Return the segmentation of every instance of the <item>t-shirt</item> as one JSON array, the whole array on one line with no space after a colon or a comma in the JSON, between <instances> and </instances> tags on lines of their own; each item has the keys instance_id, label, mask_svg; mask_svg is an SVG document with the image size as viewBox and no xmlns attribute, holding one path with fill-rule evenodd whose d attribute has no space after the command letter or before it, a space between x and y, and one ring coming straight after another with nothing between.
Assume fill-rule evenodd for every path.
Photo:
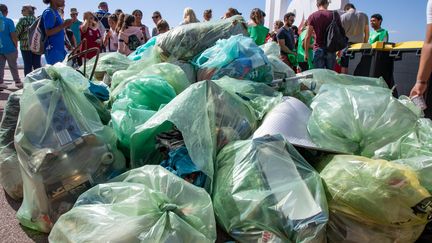
<instances>
[{"instance_id":1,"label":"t-shirt","mask_svg":"<svg viewBox=\"0 0 432 243\"><path fill-rule=\"evenodd\" d=\"M382 29L380 29L376 31L374 30L370 32L369 41L370 44L372 44L379 41L384 42L388 42L389 35L387 30L380 28Z\"/></svg>"},{"instance_id":2,"label":"t-shirt","mask_svg":"<svg viewBox=\"0 0 432 243\"><path fill-rule=\"evenodd\" d=\"M344 29L349 42L352 43L363 43L364 41L364 30L366 25L367 27L368 23L368 19L367 15L361 12L357 11L353 9L350 9L350 10L343 14L342 14L341 18L341 22Z\"/></svg>"},{"instance_id":3,"label":"t-shirt","mask_svg":"<svg viewBox=\"0 0 432 243\"><path fill-rule=\"evenodd\" d=\"M300 35L298 40L297 53L297 61L300 62L305 62L305 50L303 44L304 41L307 33L307 29L304 29ZM313 57L313 53L312 49L310 49L308 50L309 54L309 57ZM309 58L308 61L309 67L312 67L312 58ZM310 37L310 46L312 47L314 40L313 36L311 39Z\"/></svg>"},{"instance_id":4,"label":"t-shirt","mask_svg":"<svg viewBox=\"0 0 432 243\"><path fill-rule=\"evenodd\" d=\"M82 23L82 22L78 20L76 21L70 26L70 31L71 29L73 33L76 41L76 44L79 45L81 41L80 28L80 27Z\"/></svg>"},{"instance_id":5,"label":"t-shirt","mask_svg":"<svg viewBox=\"0 0 432 243\"><path fill-rule=\"evenodd\" d=\"M111 37L108 39L108 43L107 50L109 52L114 52L118 50L118 35L115 31L115 30L110 29L109 32L111 33ZM106 38L107 32L104 34L104 38Z\"/></svg>"},{"instance_id":6,"label":"t-shirt","mask_svg":"<svg viewBox=\"0 0 432 243\"><path fill-rule=\"evenodd\" d=\"M108 18L110 15L110 13L103 10L97 10L99 11L95 12L95 16L103 25L105 29L109 29L110 27L109 28Z\"/></svg>"},{"instance_id":7,"label":"t-shirt","mask_svg":"<svg viewBox=\"0 0 432 243\"><path fill-rule=\"evenodd\" d=\"M254 26L250 26L249 25L248 30L250 37L254 40L257 45L263 45L265 42L265 40L269 32L269 29L266 27L262 25L258 25Z\"/></svg>"},{"instance_id":8,"label":"t-shirt","mask_svg":"<svg viewBox=\"0 0 432 243\"><path fill-rule=\"evenodd\" d=\"M80 29L82 39L86 39L87 41L87 49L94 48L92 47L96 47L100 48L102 46L97 42L98 38L99 40L101 39L101 35L98 28L94 29L93 29L89 27L86 32L83 32L82 26ZM90 59L96 55L98 53L94 52L89 52L91 53L86 54L86 58L89 59ZM85 51L84 46L82 46L81 49L81 51Z\"/></svg>"},{"instance_id":9,"label":"t-shirt","mask_svg":"<svg viewBox=\"0 0 432 243\"><path fill-rule=\"evenodd\" d=\"M295 50L295 43L294 34L291 28L287 29L286 30L285 26L278 30L277 37L278 40L285 40L285 44L291 51ZM286 55L289 53L286 53L281 50L281 53Z\"/></svg>"},{"instance_id":10,"label":"t-shirt","mask_svg":"<svg viewBox=\"0 0 432 243\"><path fill-rule=\"evenodd\" d=\"M11 38L11 33L16 32L14 24L12 20L8 18L4 17L0 17L2 19L4 27L3 31L0 32L0 37L2 45L0 49L0 53L3 54L7 54L15 52L17 49Z\"/></svg>"},{"instance_id":11,"label":"t-shirt","mask_svg":"<svg viewBox=\"0 0 432 243\"><path fill-rule=\"evenodd\" d=\"M45 50L46 52L50 50L55 50L59 52L64 52L63 60L66 54L64 41L65 39L65 33L64 31L60 31L55 34L51 36L48 37L46 42L45 43ZM49 8L45 9L42 15L45 30L53 29L54 28L58 26L63 24L63 21L61 17L58 12L58 11L52 9L52 8Z\"/></svg>"},{"instance_id":12,"label":"t-shirt","mask_svg":"<svg viewBox=\"0 0 432 243\"><path fill-rule=\"evenodd\" d=\"M314 50L318 49L319 48L325 48L326 36L326 31L333 19L333 11L325 10L318 10L309 16L308 21L309 25L313 27L314 29L316 38L314 46ZM342 27L339 14L335 11L336 22Z\"/></svg>"},{"instance_id":13,"label":"t-shirt","mask_svg":"<svg viewBox=\"0 0 432 243\"><path fill-rule=\"evenodd\" d=\"M432 24L432 0L428 0L427 7L427 24Z\"/></svg>"},{"instance_id":14,"label":"t-shirt","mask_svg":"<svg viewBox=\"0 0 432 243\"><path fill-rule=\"evenodd\" d=\"M152 37L154 37L158 35L159 34L157 29L155 26L152 30Z\"/></svg>"}]
</instances>

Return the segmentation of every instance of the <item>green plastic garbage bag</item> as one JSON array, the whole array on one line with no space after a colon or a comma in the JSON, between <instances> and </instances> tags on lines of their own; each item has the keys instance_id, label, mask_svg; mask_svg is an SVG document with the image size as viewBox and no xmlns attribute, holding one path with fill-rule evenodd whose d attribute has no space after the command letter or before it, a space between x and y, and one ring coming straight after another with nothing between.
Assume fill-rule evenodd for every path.
<instances>
[{"instance_id":1,"label":"green plastic garbage bag","mask_svg":"<svg viewBox=\"0 0 432 243\"><path fill-rule=\"evenodd\" d=\"M16 151L14 145L14 136L18 120L20 108L19 102L22 95L22 90L19 90L10 94L4 108L3 116L0 125L0 183L8 195L17 201L23 197L23 184L19 167L19 163Z\"/></svg>"},{"instance_id":2,"label":"green plastic garbage bag","mask_svg":"<svg viewBox=\"0 0 432 243\"><path fill-rule=\"evenodd\" d=\"M125 162L124 157L116 146L117 139L110 128L102 124L96 110L87 99L84 94L89 84L87 79L73 69L60 63L53 66L48 66L44 68L50 78L37 81L26 79L23 93L20 103L20 116L15 136L15 146L18 156L24 188L24 196L23 203L17 213L17 218L22 225L43 232L49 232L53 224L61 214L65 213L71 208L80 194L98 183L106 182L125 170Z\"/></svg>"},{"instance_id":3,"label":"green plastic garbage bag","mask_svg":"<svg viewBox=\"0 0 432 243\"><path fill-rule=\"evenodd\" d=\"M268 59L271 64L273 71L273 76L275 80L280 79L286 78L293 77L296 75L294 71L280 59L280 49L279 45L275 42L269 42L265 44L260 46L260 47L264 52Z\"/></svg>"},{"instance_id":4,"label":"green plastic garbage bag","mask_svg":"<svg viewBox=\"0 0 432 243\"><path fill-rule=\"evenodd\" d=\"M128 172L114 179L115 182L99 185L89 190L80 196L72 210L62 216L56 224L49 236L49 242L146 242L150 243L157 242L186 242L190 243L215 242L216 238L216 227L211 199L206 191L187 182L161 167L148 165Z\"/></svg>"},{"instance_id":5,"label":"green plastic garbage bag","mask_svg":"<svg viewBox=\"0 0 432 243\"><path fill-rule=\"evenodd\" d=\"M128 68L128 70L133 70L140 71L143 69L155 64L160 63L162 62L161 57L161 49L155 46L150 46L145 51L140 54L141 58L140 60L134 61L131 64Z\"/></svg>"},{"instance_id":6,"label":"green plastic garbage bag","mask_svg":"<svg viewBox=\"0 0 432 243\"><path fill-rule=\"evenodd\" d=\"M420 184L417 174L409 167L384 160L374 160L359 156L345 155L337 155L326 159L330 161L321 173L328 192L327 198L329 202L329 208L331 213L328 231L328 236L331 242L360 242L355 239L362 239L366 242L414 242L420 235L432 214L432 208L430 204L432 200L431 194Z\"/></svg>"},{"instance_id":7,"label":"green plastic garbage bag","mask_svg":"<svg viewBox=\"0 0 432 243\"><path fill-rule=\"evenodd\" d=\"M325 242L325 230L328 217L327 204L324 190L319 173L314 170L291 145L279 135L275 136L268 136L251 140L233 142L223 148L217 156L216 173L213 194L213 200L217 221L230 235L240 242L293 242Z\"/></svg>"},{"instance_id":8,"label":"green plastic garbage bag","mask_svg":"<svg viewBox=\"0 0 432 243\"><path fill-rule=\"evenodd\" d=\"M143 56L147 55L144 53L151 47L155 46L157 38L157 36L153 37L144 44L137 48L135 51L128 55L128 57L130 60L137 61L142 59L142 55Z\"/></svg>"},{"instance_id":9,"label":"green plastic garbage bag","mask_svg":"<svg viewBox=\"0 0 432 243\"><path fill-rule=\"evenodd\" d=\"M123 90L130 81L136 80L149 75L155 76L159 76L163 79L167 81L175 90L176 94L180 94L184 90L190 85L190 83L184 71L178 66L173 64L167 63L158 63L160 64L155 64L148 67L144 67L138 71L134 70L130 70L120 71L115 74L113 79L111 88L112 92L111 96L112 99L117 97L119 93Z\"/></svg>"},{"instance_id":10,"label":"green plastic garbage bag","mask_svg":"<svg viewBox=\"0 0 432 243\"><path fill-rule=\"evenodd\" d=\"M218 40L214 46L206 50L194 59L194 63L198 68L197 77L198 81L205 80L216 80L226 76L238 79L243 79L266 83L273 81L273 74L272 67L267 57L262 50L255 43L252 38L241 35L236 35L226 39Z\"/></svg>"},{"instance_id":11,"label":"green plastic garbage bag","mask_svg":"<svg viewBox=\"0 0 432 243\"><path fill-rule=\"evenodd\" d=\"M390 160L403 159L415 157L420 156L427 156L432 157L432 120L424 118L420 118L415 124L415 127L408 133L404 135L394 142L388 144L381 148L376 150L374 154L374 158L381 158Z\"/></svg>"},{"instance_id":12,"label":"green plastic garbage bag","mask_svg":"<svg viewBox=\"0 0 432 243\"><path fill-rule=\"evenodd\" d=\"M268 85L261 83L254 82L246 80L238 80L226 76L218 80L213 81L219 86L233 94L237 94L245 100L247 100L249 105L253 107L258 118L261 120L264 116L269 111L278 104L282 102L282 93L276 91Z\"/></svg>"},{"instance_id":13,"label":"green plastic garbage bag","mask_svg":"<svg viewBox=\"0 0 432 243\"><path fill-rule=\"evenodd\" d=\"M318 94L314 99L311 107L313 110L308 123L308 131L313 141L321 147L329 149L368 157L372 157L377 149L395 141L410 131L415 125L417 117L412 111L392 96L391 90L384 88L369 86L362 86L325 84L322 85Z\"/></svg>"},{"instance_id":14,"label":"green plastic garbage bag","mask_svg":"<svg viewBox=\"0 0 432 243\"><path fill-rule=\"evenodd\" d=\"M118 96L112 106L111 114L112 118L112 126L123 148L129 149L130 145L130 137L135 131L137 126L143 124L158 111L160 107L169 103L176 95L175 91L167 81L158 76L144 76L128 83L125 88Z\"/></svg>"},{"instance_id":15,"label":"green plastic garbage bag","mask_svg":"<svg viewBox=\"0 0 432 243\"><path fill-rule=\"evenodd\" d=\"M412 157L403 159L395 160L392 162L404 165L411 168L411 169L415 171L419 180L421 185L425 188L432 194L432 159L431 155L427 156L421 155L423 156Z\"/></svg>"},{"instance_id":16,"label":"green plastic garbage bag","mask_svg":"<svg viewBox=\"0 0 432 243\"><path fill-rule=\"evenodd\" d=\"M226 39L233 35L242 34L246 36L248 35L246 24L241 16L237 15L227 19L202 23L195 23L179 26L158 37L156 45L162 51L161 55L163 60L169 59L189 61L204 50L214 45L219 39Z\"/></svg>"},{"instance_id":17,"label":"green plastic garbage bag","mask_svg":"<svg viewBox=\"0 0 432 243\"><path fill-rule=\"evenodd\" d=\"M132 62L131 60L130 60L124 55L120 53L116 52L111 52L109 53L101 53L97 64L95 72L98 73L106 73L110 76L111 76L117 71L122 70L126 70ZM86 67L86 76L89 77L94 65L95 65L96 57L94 57L87 62ZM81 66L80 71L81 71L85 70Z\"/></svg>"},{"instance_id":18,"label":"green plastic garbage bag","mask_svg":"<svg viewBox=\"0 0 432 243\"><path fill-rule=\"evenodd\" d=\"M234 95L230 92L223 89L212 81L206 81L193 84L161 109L144 124L136 127L136 131L132 134L130 142L131 148L131 163L133 168L139 167L148 164L159 164L163 160L162 155L156 148L155 138L159 133L170 131L175 126L182 134L184 142L192 161L199 170L204 173L207 177L205 188L210 191L214 172L214 160L218 151L229 142L248 138L257 127L257 118L252 107L238 95Z\"/></svg>"}]
</instances>

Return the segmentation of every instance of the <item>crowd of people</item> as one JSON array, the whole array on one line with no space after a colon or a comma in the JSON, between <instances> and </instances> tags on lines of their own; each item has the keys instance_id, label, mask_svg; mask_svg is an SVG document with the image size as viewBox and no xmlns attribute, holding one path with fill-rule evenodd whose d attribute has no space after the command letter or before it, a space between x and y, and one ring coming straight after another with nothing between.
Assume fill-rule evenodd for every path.
<instances>
[{"instance_id":1,"label":"crowd of people","mask_svg":"<svg viewBox=\"0 0 432 243\"><path fill-rule=\"evenodd\" d=\"M300 28L293 25L296 17L294 13L287 13L282 20L275 21L272 31L264 26L265 12L260 9L256 8L251 11L248 26L248 32L257 45L261 45L267 42L276 42L280 47L280 58L294 70L299 72L314 68L321 68L334 69L340 66L340 72L347 73L349 62L347 51L350 44L359 43L368 43L372 44L379 41L388 42L389 36L388 31L382 28L383 17L379 14L374 14L370 17L370 21L365 13L358 11L354 5L349 3L345 5L343 14L327 10L330 0L317 0L318 10L301 23ZM75 8L70 8L70 18L64 19L64 0L42 0L49 5L43 12L41 16L47 38L44 54L48 65L63 61L68 52L81 45L81 51L96 47L102 52L118 52L127 55L152 38L169 30L170 26L159 11L154 11L151 17L156 26L150 31L149 27L142 23L143 13L138 9L127 15L119 8L111 15L107 2L100 2L96 12L84 11L82 23L78 18L80 12ZM27 29L36 21L35 12L35 7L28 5L22 6L22 17L15 27L13 21L7 17L8 10L6 5L0 4L1 19L4 23L0 32L2 44L0 51L0 90L6 88L3 82L4 67L7 62L17 87L22 87L17 68L18 42L23 58L25 75L41 66L41 56L30 51ZM336 21L337 25L344 30L349 45L344 49L338 52L330 52L325 48L327 29L332 21ZM183 16L183 20L180 25L200 22L192 8L185 8ZM243 15L236 8L229 8L222 18L227 18L237 15ZM206 9L203 14L203 22L212 20L212 9ZM83 57L89 59L97 53L89 52ZM87 44L79 45L84 38Z\"/></svg>"}]
</instances>

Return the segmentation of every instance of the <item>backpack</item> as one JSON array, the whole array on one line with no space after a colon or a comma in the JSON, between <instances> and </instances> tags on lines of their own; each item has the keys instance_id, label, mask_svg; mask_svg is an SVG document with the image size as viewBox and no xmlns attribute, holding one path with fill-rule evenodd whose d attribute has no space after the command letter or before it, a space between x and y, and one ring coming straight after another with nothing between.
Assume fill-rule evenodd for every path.
<instances>
[{"instance_id":1,"label":"backpack","mask_svg":"<svg viewBox=\"0 0 432 243\"><path fill-rule=\"evenodd\" d=\"M326 48L328 52L336 52L341 50L348 46L348 39L345 34L345 32L342 26L338 25L336 19L336 13L337 12L333 11L333 18L329 26L327 27L326 32Z\"/></svg>"},{"instance_id":2,"label":"backpack","mask_svg":"<svg viewBox=\"0 0 432 243\"><path fill-rule=\"evenodd\" d=\"M34 21L28 29L28 38L30 50L35 54L40 55L44 54L45 47L45 43L47 39L46 33L45 31L43 19L43 15L41 15ZM54 10L50 10L54 13L54 23L56 20L56 14L55 16Z\"/></svg>"},{"instance_id":3,"label":"backpack","mask_svg":"<svg viewBox=\"0 0 432 243\"><path fill-rule=\"evenodd\" d=\"M127 42L128 47L131 51L135 51L140 45L141 47L141 43L139 39L136 35L132 35L128 37L128 44Z\"/></svg>"}]
</instances>

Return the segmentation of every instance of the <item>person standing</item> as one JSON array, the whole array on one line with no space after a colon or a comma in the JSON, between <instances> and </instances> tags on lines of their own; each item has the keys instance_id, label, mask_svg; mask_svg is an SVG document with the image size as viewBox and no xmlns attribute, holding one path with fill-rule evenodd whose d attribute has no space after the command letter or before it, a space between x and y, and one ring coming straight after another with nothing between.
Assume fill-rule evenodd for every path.
<instances>
[{"instance_id":1,"label":"person standing","mask_svg":"<svg viewBox=\"0 0 432 243\"><path fill-rule=\"evenodd\" d=\"M33 24L36 19L34 15L36 7L29 5L24 5L22 8L22 13L23 17L20 18L17 24L16 29L17 36L20 43L20 49L24 64L24 74L26 75L36 69L41 67L41 55L34 54L30 49L28 35L28 28Z\"/></svg>"},{"instance_id":2,"label":"person standing","mask_svg":"<svg viewBox=\"0 0 432 243\"><path fill-rule=\"evenodd\" d=\"M145 43L145 38L140 27L134 25L135 19L134 15L127 15L121 14L120 18L118 25L122 26L121 27L118 37L119 41L119 45L118 52L123 54L128 55L137 49L141 45Z\"/></svg>"},{"instance_id":3,"label":"person standing","mask_svg":"<svg viewBox=\"0 0 432 243\"><path fill-rule=\"evenodd\" d=\"M356 43L368 43L369 35L369 23L367 15L362 12L356 10L355 6L351 3L347 3L344 8L345 12L341 17L341 22L348 40L349 45L345 48L342 50L341 61L340 63L341 67L341 72L345 74L348 73L349 59L347 52L350 45Z\"/></svg>"},{"instance_id":4,"label":"person standing","mask_svg":"<svg viewBox=\"0 0 432 243\"><path fill-rule=\"evenodd\" d=\"M309 26L307 32L304 45L305 46L305 50L309 50L310 46L310 40L312 37L313 33L315 33L315 39L313 57L309 56L309 52L305 52L305 61L308 61L311 57L313 60L313 64L314 68L324 68L333 70L335 65L336 59L336 52L330 52L326 50L326 35L328 26L330 25L333 19L333 16L335 16L337 25L342 29L343 28L341 22L339 14L335 12L327 10L329 4L329 0L317 0L317 4L318 10L310 15L308 19Z\"/></svg>"},{"instance_id":5,"label":"person standing","mask_svg":"<svg viewBox=\"0 0 432 243\"><path fill-rule=\"evenodd\" d=\"M369 39L369 43L372 44L379 41L382 42L388 42L389 38L389 36L388 31L382 28L381 26L383 19L381 15L379 14L375 14L371 16L370 20L371 26L373 29L370 33Z\"/></svg>"},{"instance_id":6,"label":"person standing","mask_svg":"<svg viewBox=\"0 0 432 243\"><path fill-rule=\"evenodd\" d=\"M264 19L266 15L262 10L258 8L254 8L251 12L250 17L250 21L248 25L248 32L250 36L254 41L257 45L263 45L267 36L269 32L268 28L264 26Z\"/></svg>"},{"instance_id":7,"label":"person standing","mask_svg":"<svg viewBox=\"0 0 432 243\"><path fill-rule=\"evenodd\" d=\"M98 21L102 23L102 25L105 29L109 29L108 17L112 14L109 13L108 3L103 1L99 3L98 7L98 11L95 12L95 16L97 20Z\"/></svg>"},{"instance_id":8,"label":"person standing","mask_svg":"<svg viewBox=\"0 0 432 243\"><path fill-rule=\"evenodd\" d=\"M71 26L73 20L67 20L63 21L57 9L64 7L65 0L43 0L44 4L49 4L48 8L43 11L42 18L47 38L45 42L45 51L44 51L46 62L51 65L53 65L58 62L62 62L66 57L65 42L65 29Z\"/></svg>"},{"instance_id":9,"label":"person standing","mask_svg":"<svg viewBox=\"0 0 432 243\"><path fill-rule=\"evenodd\" d=\"M14 81L17 88L22 88L23 86L19 76L17 65L18 52L17 50L18 40L15 27L13 21L9 18L7 18L8 13L8 9L6 5L0 3L0 11L4 17L1 17L3 24L3 31L0 32L0 37L2 45L0 49L0 91L8 88L6 84L4 84L4 76L5 66L6 62L7 62Z\"/></svg>"},{"instance_id":10,"label":"person standing","mask_svg":"<svg viewBox=\"0 0 432 243\"><path fill-rule=\"evenodd\" d=\"M283 27L279 29L277 36L278 43L280 47L281 51L281 57L280 55L282 61L289 66L294 70L296 70L294 68L296 64L297 54L295 48L295 42L294 35L293 31L291 27L293 24L295 20L295 14L290 12L290 13L285 14L284 19L284 25Z\"/></svg>"},{"instance_id":11,"label":"person standing","mask_svg":"<svg viewBox=\"0 0 432 243\"><path fill-rule=\"evenodd\" d=\"M142 19L143 15L142 11L137 9L132 12L132 16L133 15L135 20L134 25L135 26L140 28L143 34L144 38L144 43L146 43L151 37L149 32L149 28L144 24L142 23Z\"/></svg>"},{"instance_id":12,"label":"person standing","mask_svg":"<svg viewBox=\"0 0 432 243\"><path fill-rule=\"evenodd\" d=\"M212 17L212 9L209 9L205 10L203 14L204 22L208 22L211 21Z\"/></svg>"},{"instance_id":13,"label":"person standing","mask_svg":"<svg viewBox=\"0 0 432 243\"><path fill-rule=\"evenodd\" d=\"M152 37L158 36L157 35L161 32L158 32L157 24L161 19L162 21L162 17L160 12L158 11L154 11L152 15L152 19L154 23L157 26L152 29Z\"/></svg>"},{"instance_id":14,"label":"person standing","mask_svg":"<svg viewBox=\"0 0 432 243\"><path fill-rule=\"evenodd\" d=\"M118 49L118 35L116 31L116 27L118 23L118 19L117 15L113 14L111 15L110 15L108 20L109 20L110 29L105 32L104 39L103 43L105 47L105 49L109 52L116 52Z\"/></svg>"},{"instance_id":15,"label":"person standing","mask_svg":"<svg viewBox=\"0 0 432 243\"><path fill-rule=\"evenodd\" d=\"M298 65L301 71L302 72L311 69L313 69L313 65L310 57L306 62L305 57L305 51L306 53L305 44L305 38L307 33L308 27L308 23L307 19L304 23L302 31L300 35L299 36L297 47L297 59ZM308 50L307 51L309 56L313 56L313 51L312 47L314 42L313 36L310 40L309 46L310 46Z\"/></svg>"},{"instance_id":16,"label":"person standing","mask_svg":"<svg viewBox=\"0 0 432 243\"><path fill-rule=\"evenodd\" d=\"M162 34L168 32L170 29L170 27L167 21L163 19L161 19L157 24L158 33Z\"/></svg>"},{"instance_id":17,"label":"person standing","mask_svg":"<svg viewBox=\"0 0 432 243\"><path fill-rule=\"evenodd\" d=\"M84 23L81 25L80 30L82 40L86 39L87 43L87 49L83 46L81 46L81 52L85 51L85 50L96 47L100 49L101 48L102 40L102 36L99 30L98 26L98 22L96 22L96 17L90 12L85 12L84 15ZM94 57L98 53L94 52L90 52L85 55L85 59L90 59Z\"/></svg>"},{"instance_id":18,"label":"person standing","mask_svg":"<svg viewBox=\"0 0 432 243\"><path fill-rule=\"evenodd\" d=\"M431 76L432 70L432 0L428 0L426 11L427 21L426 37L422 48L420 62L418 71L417 76L417 80L415 84L410 93L410 97L414 97L418 96L423 98L428 88L428 83ZM424 109L427 107L421 107Z\"/></svg>"},{"instance_id":19,"label":"person standing","mask_svg":"<svg viewBox=\"0 0 432 243\"><path fill-rule=\"evenodd\" d=\"M184 9L183 20L180 24L180 25L184 25L192 23L196 23L200 22L197 18L195 13L193 9L188 7Z\"/></svg>"},{"instance_id":20,"label":"person standing","mask_svg":"<svg viewBox=\"0 0 432 243\"><path fill-rule=\"evenodd\" d=\"M273 25L273 31L269 32L269 34L267 38L266 37L266 42L270 42L272 41L277 42L277 34L282 27L283 27L284 23L284 22L280 20L276 20Z\"/></svg>"},{"instance_id":21,"label":"person standing","mask_svg":"<svg viewBox=\"0 0 432 243\"><path fill-rule=\"evenodd\" d=\"M73 32L76 42L77 45L79 45L81 41L80 28L80 27L82 24L83 23L79 20L78 19L78 14L79 14L76 8L71 8L70 10L70 14L72 22L72 26L71 24L70 29Z\"/></svg>"}]
</instances>

